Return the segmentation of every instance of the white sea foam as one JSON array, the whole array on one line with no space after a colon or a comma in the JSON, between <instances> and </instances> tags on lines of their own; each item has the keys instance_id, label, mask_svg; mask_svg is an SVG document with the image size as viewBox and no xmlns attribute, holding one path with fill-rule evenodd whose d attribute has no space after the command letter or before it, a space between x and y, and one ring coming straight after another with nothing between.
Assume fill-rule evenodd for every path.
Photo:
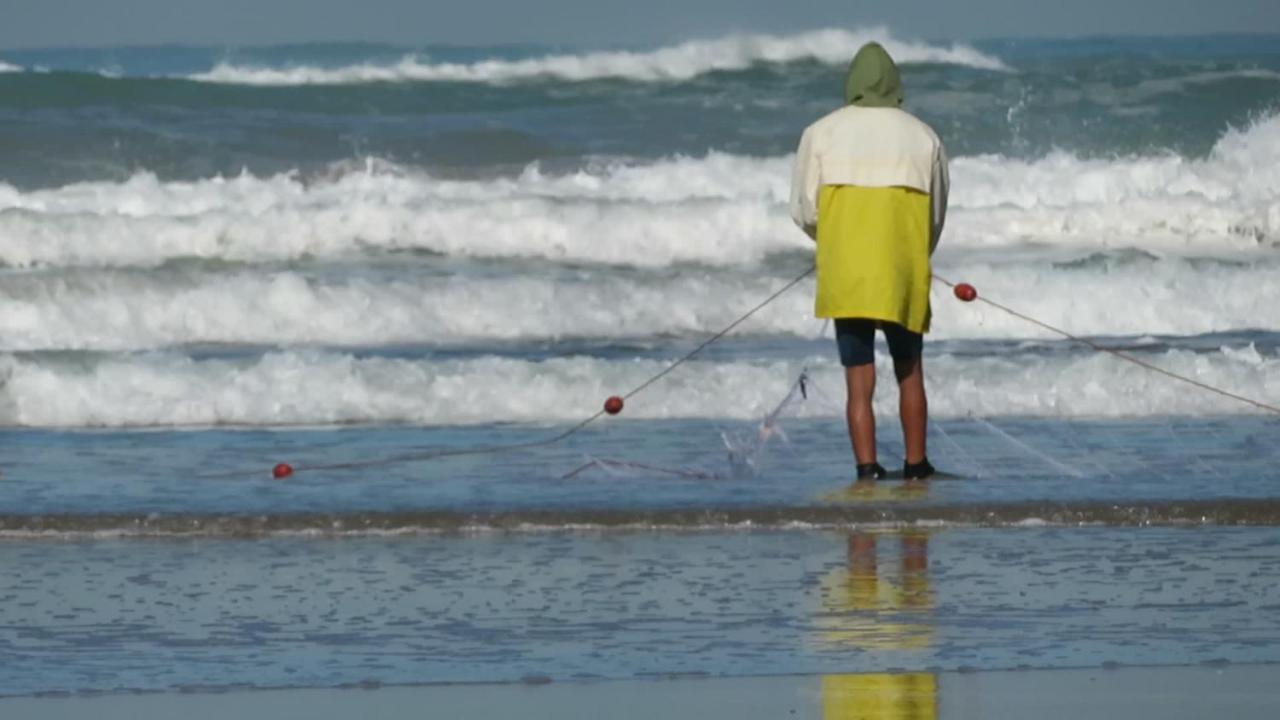
<instances>
[{"instance_id":1,"label":"white sea foam","mask_svg":"<svg viewBox=\"0 0 1280 720\"><path fill-rule=\"evenodd\" d=\"M401 200L375 192L342 196L340 183L303 198L300 203L274 206L257 215L242 209L213 211L186 217L131 217L123 215L51 215L26 211L0 213L0 234L10 241L0 248L0 263L11 266L154 266L175 258L211 258L250 262L351 255L374 249L384 251L417 250L459 257L506 257L654 266L690 261L718 265L756 262L771 253L806 247L806 242L779 210L762 203L741 201L682 202L665 206L637 202L559 201L536 197L499 202L450 202L421 197Z\"/></svg>"},{"instance_id":2,"label":"white sea foam","mask_svg":"<svg viewBox=\"0 0 1280 720\"><path fill-rule=\"evenodd\" d=\"M1124 244L1171 248L1208 239L1234 238L1237 245L1259 242L1275 243L1280 236L1280 117L1273 114L1243 128L1228 130L1204 160L1191 160L1175 155L1084 160L1060 151L1031 162L992 156L958 159L953 166L956 206L973 211L954 233L966 244L1006 244L1019 238L1058 244L1089 240L1104 246Z\"/></svg>"},{"instance_id":3,"label":"white sea foam","mask_svg":"<svg viewBox=\"0 0 1280 720\"><path fill-rule=\"evenodd\" d=\"M965 256L956 251L935 262L936 273L951 281L973 283L981 295L1074 335L1154 335L1187 336L1246 329L1280 330L1280 310L1273 304L1280 300L1280 287L1270 279L1280 268L1272 261L1239 264L1192 260L1097 256L1075 262L1051 264L1042 262L974 263L952 262L950 258ZM934 313L932 338L1058 338L1055 334L985 303L962 303L954 298L948 288L935 286L932 305Z\"/></svg>"},{"instance_id":4,"label":"white sea foam","mask_svg":"<svg viewBox=\"0 0 1280 720\"><path fill-rule=\"evenodd\" d=\"M785 282L772 275L719 270L686 271L675 274L601 271L498 277L466 273L445 278L411 271L387 276L312 276L294 271L213 273L71 272L0 278L0 351L61 350L134 351L203 343L336 346L403 344L457 345L496 342L543 342L566 338L616 339L706 335L721 329ZM996 263L939 261L938 274L975 284L984 295L1072 333L1088 335L1191 335L1256 328L1280 329L1280 283L1272 282L1280 263L1238 264L1122 257L1088 259L1073 266L1055 266L1043 261ZM1048 338L1051 333L987 305L959 303L940 285L934 295L934 326L930 338ZM816 337L822 325L812 317L812 282L806 283L777 300L742 327L741 332L804 339ZM1250 288L1249 292L1202 292L1204 288Z\"/></svg>"},{"instance_id":5,"label":"white sea foam","mask_svg":"<svg viewBox=\"0 0 1280 720\"><path fill-rule=\"evenodd\" d=\"M0 61L0 73L15 73L24 71L23 67L2 61Z\"/></svg>"},{"instance_id":6,"label":"white sea foam","mask_svg":"<svg viewBox=\"0 0 1280 720\"><path fill-rule=\"evenodd\" d=\"M702 333L727 325L746 308L771 292L782 282L770 277L691 272L674 276L577 274L557 279L540 275L505 277L467 276L425 276L314 278L288 271L205 276L104 273L45 276L0 282L0 350L137 350L200 343L354 346L425 343L439 346L494 341L544 341L562 338L620 338ZM821 325L811 318L811 295L798 291L768 310L750 331L815 335Z\"/></svg>"},{"instance_id":7,"label":"white sea foam","mask_svg":"<svg viewBox=\"0 0 1280 720\"><path fill-rule=\"evenodd\" d=\"M163 354L116 357L80 363L0 354L0 424L22 426L101 426L314 425L335 423L394 422L445 424L573 421L597 411L601 398L636 386L665 366L661 361L567 358L536 362L497 358L445 361L369 358L318 352L282 352L249 361L191 359ZM930 357L930 410L937 417L1009 415L1069 417L1233 414L1255 412L1249 406L1182 384L1107 355ZM758 418L773 409L804 365L814 370L814 400L801 406L801 414L836 417L841 373L827 354L819 357L773 362L691 363L627 403L627 418ZM1263 355L1251 346L1201 354L1175 350L1147 357L1166 369L1267 402L1280 403L1280 357ZM894 393L880 393L877 411L894 413ZM881 363L882 381L892 385L887 363Z\"/></svg>"},{"instance_id":8,"label":"white sea foam","mask_svg":"<svg viewBox=\"0 0 1280 720\"><path fill-rule=\"evenodd\" d=\"M579 171L551 175L534 163L515 176L475 180L444 179L373 158L357 163L339 163L324 177L305 177L294 171L261 178L246 173L230 178L218 177L192 182L162 182L152 173L140 172L123 182L89 182L24 193L0 183L0 209L25 209L53 215L95 214L134 217L186 217L220 211L259 215L281 208L328 207L351 195L359 204L377 199L394 206L420 201L463 203L529 199L576 201L667 203L714 200L784 203L789 192L790 157L756 158L713 152L701 158L677 157L644 164L610 161L594 163Z\"/></svg>"},{"instance_id":9,"label":"white sea foam","mask_svg":"<svg viewBox=\"0 0 1280 720\"><path fill-rule=\"evenodd\" d=\"M658 266L682 261L726 265L756 262L773 253L811 247L786 215L790 158L751 158L714 154L699 159L677 158L640 165L613 162L563 175L548 175L534 165L517 176L482 180L445 180L376 162L318 179L285 174L262 178L247 175L185 183L162 182L143 172L122 183L81 183L55 189L25 192L0 184L0 264L11 266L151 266L173 258L200 257L252 261L338 256L375 249L413 249L466 257L511 257ZM1162 251L1213 254L1243 251L1280 241L1280 115L1225 134L1207 158L1192 161L1175 155L1087 160L1059 152L1032 162L991 156L956 159L953 163L953 199L944 249L1027 245L1093 248L1136 247Z\"/></svg>"},{"instance_id":10,"label":"white sea foam","mask_svg":"<svg viewBox=\"0 0 1280 720\"><path fill-rule=\"evenodd\" d=\"M289 67L252 67L223 62L206 72L187 76L193 80L218 83L260 85L356 84L374 82L430 81L502 83L542 77L573 81L614 78L642 81L683 81L709 72L741 70L758 63L781 63L810 60L831 64L845 64L863 43L879 40L900 64L929 63L961 65L990 70L1006 70L999 59L959 43L946 46L900 40L881 27L863 30L823 30L790 35L736 35L710 40L697 40L646 51L608 51L554 55L515 60L493 59L472 63L435 62L416 55L407 55L395 64L361 64L337 68L303 66Z\"/></svg>"}]
</instances>

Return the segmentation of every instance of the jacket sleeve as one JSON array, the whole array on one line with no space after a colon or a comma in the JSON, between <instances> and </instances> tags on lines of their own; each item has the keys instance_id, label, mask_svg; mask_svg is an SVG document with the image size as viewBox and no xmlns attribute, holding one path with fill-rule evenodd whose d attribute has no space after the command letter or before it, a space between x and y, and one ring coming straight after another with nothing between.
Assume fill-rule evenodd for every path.
<instances>
[{"instance_id":1,"label":"jacket sleeve","mask_svg":"<svg viewBox=\"0 0 1280 720\"><path fill-rule=\"evenodd\" d=\"M794 164L791 190L790 211L794 222L812 239L816 240L817 222L817 197L819 188L820 166L813 147L812 128L808 128L802 135Z\"/></svg>"},{"instance_id":2,"label":"jacket sleeve","mask_svg":"<svg viewBox=\"0 0 1280 720\"><path fill-rule=\"evenodd\" d=\"M949 185L949 173L947 156L943 145L939 143L934 159L932 173L930 207L930 255L934 252L940 240L945 222L948 203Z\"/></svg>"}]
</instances>

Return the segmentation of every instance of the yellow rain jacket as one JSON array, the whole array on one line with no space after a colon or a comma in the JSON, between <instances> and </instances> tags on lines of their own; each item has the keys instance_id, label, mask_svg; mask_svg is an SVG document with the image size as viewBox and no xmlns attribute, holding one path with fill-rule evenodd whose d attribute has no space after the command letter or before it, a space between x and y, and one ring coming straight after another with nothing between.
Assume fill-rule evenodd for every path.
<instances>
[{"instance_id":1,"label":"yellow rain jacket","mask_svg":"<svg viewBox=\"0 0 1280 720\"><path fill-rule=\"evenodd\" d=\"M796 223L816 240L817 291L814 312L820 318L865 318L893 322L919 334L929 330L930 257L940 238L945 218L949 180L945 149L935 132L926 124L898 107L903 97L896 67L883 48L873 42L862 48L854 59L846 83L846 105L809 126L802 135L793 172L791 213Z\"/></svg>"}]
</instances>

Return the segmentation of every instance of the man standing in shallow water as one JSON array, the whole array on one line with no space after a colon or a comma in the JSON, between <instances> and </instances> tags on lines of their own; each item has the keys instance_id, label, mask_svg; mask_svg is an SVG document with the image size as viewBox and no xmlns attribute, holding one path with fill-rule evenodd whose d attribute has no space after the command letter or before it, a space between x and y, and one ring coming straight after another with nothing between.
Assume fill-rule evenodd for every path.
<instances>
[{"instance_id":1,"label":"man standing in shallow water","mask_svg":"<svg viewBox=\"0 0 1280 720\"><path fill-rule=\"evenodd\" d=\"M904 479L921 480L935 473L926 453L927 404L922 363L922 341L930 323L930 257L939 240L945 218L949 180L946 156L941 140L929 126L900 108L903 99L899 71L889 55L877 42L863 46L854 57L845 82L845 106L814 122L802 135L793 173L791 212L796 223L816 242L817 289L814 314L835 321L837 343L846 378L848 426L860 480L884 478L886 470L878 463L872 402L875 385L874 334L879 327L888 343L900 392L900 414L905 445Z\"/></svg>"}]
</instances>

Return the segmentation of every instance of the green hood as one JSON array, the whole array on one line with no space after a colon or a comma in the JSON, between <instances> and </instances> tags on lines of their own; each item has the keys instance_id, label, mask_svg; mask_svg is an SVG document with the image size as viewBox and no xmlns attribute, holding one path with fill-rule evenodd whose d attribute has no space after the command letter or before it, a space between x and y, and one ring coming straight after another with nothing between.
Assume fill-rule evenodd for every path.
<instances>
[{"instance_id":1,"label":"green hood","mask_svg":"<svg viewBox=\"0 0 1280 720\"><path fill-rule=\"evenodd\" d=\"M845 101L849 104L865 107L897 107L901 105L903 96L899 72L893 60L880 44L873 42L865 45L857 52L851 64L845 83Z\"/></svg>"}]
</instances>

